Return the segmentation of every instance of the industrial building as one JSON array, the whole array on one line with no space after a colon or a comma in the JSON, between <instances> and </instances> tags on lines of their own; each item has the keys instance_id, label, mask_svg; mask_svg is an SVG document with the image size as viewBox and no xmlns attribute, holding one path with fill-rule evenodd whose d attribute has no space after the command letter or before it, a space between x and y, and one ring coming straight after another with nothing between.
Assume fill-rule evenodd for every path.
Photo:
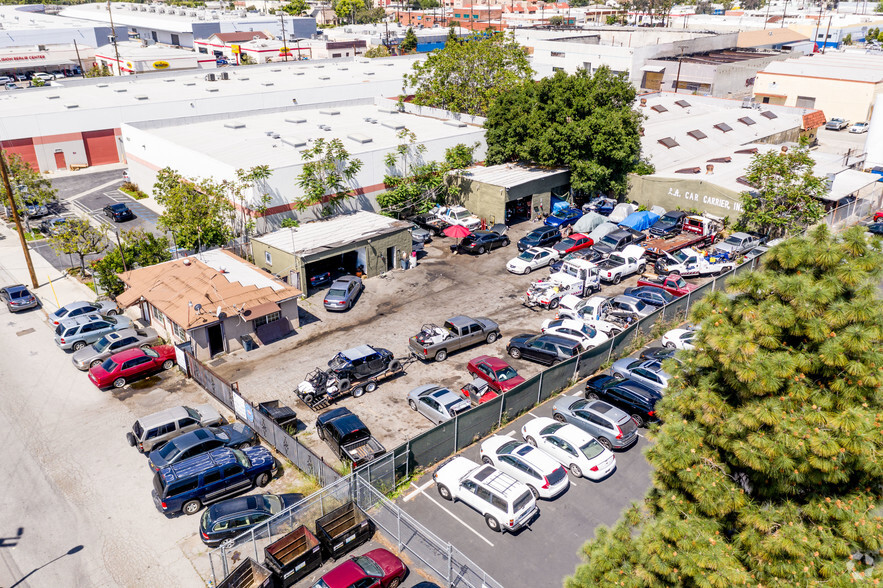
<instances>
[{"instance_id":1,"label":"industrial building","mask_svg":"<svg viewBox=\"0 0 883 588\"><path fill-rule=\"evenodd\" d=\"M288 281L292 285L310 295L310 278L328 272L335 278L345 274L359 274L363 277L372 277L397 268L403 255L410 257L412 250L412 239L410 233L410 223L363 211L356 211L303 224L296 228L285 228L251 239L251 246L256 265Z\"/></svg>"},{"instance_id":2,"label":"industrial building","mask_svg":"<svg viewBox=\"0 0 883 588\"><path fill-rule=\"evenodd\" d=\"M211 177L218 181L235 178L235 170L268 165L273 174L260 185L260 193L271 198L259 213L257 193L245 203L250 213L259 218L257 229L261 232L278 227L284 218L296 216L301 220L320 217L327 212L322 205L299 211L304 194L298 180L308 160L301 154L319 141L340 140L352 160L358 159L364 164L349 184L351 196L339 205L339 210L377 210L376 195L385 190L384 178L389 171L384 157L411 141L400 134L406 129L415 135L415 142L425 146L425 152L418 156L421 161L443 161L445 150L460 144L480 144L474 155L476 160L484 159L484 129L481 124L460 120L461 116L432 109L418 109L406 103L401 112L394 97L368 98L240 112L230 112L179 119L127 123L122 125L122 137L132 180L149 193L159 169L171 167L186 177ZM318 69L303 62L300 67L320 73L320 77L330 76L334 69L338 75L353 75L346 64Z\"/></svg>"},{"instance_id":3,"label":"industrial building","mask_svg":"<svg viewBox=\"0 0 883 588\"><path fill-rule=\"evenodd\" d=\"M95 50L95 60L98 67L105 67L115 75L134 75L157 71L193 70L200 69L215 69L217 65L214 57L207 58L193 51L160 45L145 45L135 42L122 42L115 45L105 45Z\"/></svg>"},{"instance_id":4,"label":"industrial building","mask_svg":"<svg viewBox=\"0 0 883 588\"><path fill-rule=\"evenodd\" d=\"M330 96L356 99L398 95L402 89L402 76L420 56L404 56L390 59L321 61L278 63L237 68L225 68L215 73L183 71L167 71L131 76L76 80L71 78L56 82L57 86L0 93L0 146L20 156L41 171L51 171L72 165L91 166L125 161L125 151L119 136L122 123L149 120L154 121L228 112L241 113L270 108L282 108L297 104L324 103Z\"/></svg>"}]
</instances>

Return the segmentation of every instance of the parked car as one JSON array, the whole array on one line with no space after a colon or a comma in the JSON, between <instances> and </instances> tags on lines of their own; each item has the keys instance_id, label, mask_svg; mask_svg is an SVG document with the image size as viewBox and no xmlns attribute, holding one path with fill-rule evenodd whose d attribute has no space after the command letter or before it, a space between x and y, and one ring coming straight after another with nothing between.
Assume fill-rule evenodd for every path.
<instances>
[{"instance_id":1,"label":"parked car","mask_svg":"<svg viewBox=\"0 0 883 588\"><path fill-rule=\"evenodd\" d=\"M158 471L154 476L152 495L155 505L160 512L168 515L181 512L191 515L199 511L203 506L249 490L255 486L265 487L277 472L276 460L269 450L259 445L243 450L221 448L187 459Z\"/></svg>"},{"instance_id":2,"label":"parked car","mask_svg":"<svg viewBox=\"0 0 883 588\"><path fill-rule=\"evenodd\" d=\"M115 203L104 207L103 210L104 214L110 218L115 222L124 222L122 221L133 219L134 215L125 203Z\"/></svg>"},{"instance_id":3,"label":"parked car","mask_svg":"<svg viewBox=\"0 0 883 588\"><path fill-rule=\"evenodd\" d=\"M458 253L476 253L480 255L497 248L509 246L510 242L509 238L504 234L486 230L476 230L462 240L457 246Z\"/></svg>"},{"instance_id":4,"label":"parked car","mask_svg":"<svg viewBox=\"0 0 883 588\"><path fill-rule=\"evenodd\" d=\"M53 325L58 325L64 319L68 319L84 315L99 314L106 316L114 316L119 314L119 310L115 302L109 301L103 301L89 302L82 301L66 304L50 315Z\"/></svg>"},{"instance_id":5,"label":"parked car","mask_svg":"<svg viewBox=\"0 0 883 588\"><path fill-rule=\"evenodd\" d=\"M134 329L125 329L107 334L91 345L85 347L74 353L71 359L77 370L85 371L100 364L112 355L135 347L148 348L159 341L158 334L152 328L142 329L132 328Z\"/></svg>"},{"instance_id":6,"label":"parked car","mask_svg":"<svg viewBox=\"0 0 883 588\"><path fill-rule=\"evenodd\" d=\"M398 557L386 549L379 548L367 552L360 556L355 556L337 566L322 576L311 588L396 588L400 585L407 573L407 567Z\"/></svg>"},{"instance_id":7,"label":"parked car","mask_svg":"<svg viewBox=\"0 0 883 588\"><path fill-rule=\"evenodd\" d=\"M544 333L574 340L580 343L581 349L584 351L595 347L609 340L609 337L595 328L579 320L566 319L548 319L543 322L541 330Z\"/></svg>"},{"instance_id":8,"label":"parked car","mask_svg":"<svg viewBox=\"0 0 883 588\"><path fill-rule=\"evenodd\" d=\"M409 349L418 356L428 360L443 361L448 357L449 353L484 342L492 344L500 337L499 324L486 317L471 318L463 315L459 315L450 318L444 322L442 327L432 324L424 324L419 333L409 339Z\"/></svg>"},{"instance_id":9,"label":"parked car","mask_svg":"<svg viewBox=\"0 0 883 588\"><path fill-rule=\"evenodd\" d=\"M541 226L531 231L517 242L517 247L519 251L524 251L533 247L550 247L561 240L561 233L557 227L545 226Z\"/></svg>"},{"instance_id":10,"label":"parked car","mask_svg":"<svg viewBox=\"0 0 883 588\"><path fill-rule=\"evenodd\" d=\"M148 453L153 449L183 433L203 427L222 425L224 421L216 409L211 404L203 404L195 407L179 406L162 410L137 419L126 436L128 443L142 453Z\"/></svg>"},{"instance_id":11,"label":"parked car","mask_svg":"<svg viewBox=\"0 0 883 588\"><path fill-rule=\"evenodd\" d=\"M534 495L526 485L490 465L476 463L462 456L454 456L444 461L433 474L433 480L441 497L450 501L460 500L483 515L487 525L492 531L499 532L503 531L514 532L526 526L539 512Z\"/></svg>"},{"instance_id":12,"label":"parked car","mask_svg":"<svg viewBox=\"0 0 883 588\"><path fill-rule=\"evenodd\" d=\"M148 456L148 463L152 470L156 471L184 460L221 447L230 447L240 449L250 447L259 443L257 436L251 428L239 422L212 428L201 428L182 434L150 452Z\"/></svg>"},{"instance_id":13,"label":"parked car","mask_svg":"<svg viewBox=\"0 0 883 588\"><path fill-rule=\"evenodd\" d=\"M408 393L408 403L411 409L417 411L435 424L440 424L454 418L459 414L471 408L471 403L447 388L432 384L419 386Z\"/></svg>"},{"instance_id":14,"label":"parked car","mask_svg":"<svg viewBox=\"0 0 883 588\"><path fill-rule=\"evenodd\" d=\"M713 255L720 256L731 260L740 255L747 252L764 241L761 237L742 232L737 232L727 237L724 241L719 243L714 246Z\"/></svg>"},{"instance_id":15,"label":"parked car","mask_svg":"<svg viewBox=\"0 0 883 588\"><path fill-rule=\"evenodd\" d=\"M649 286L639 286L628 288L624 291L624 295L639 300L645 304L655 307L665 306L675 300L675 296L663 289Z\"/></svg>"},{"instance_id":16,"label":"parked car","mask_svg":"<svg viewBox=\"0 0 883 588\"><path fill-rule=\"evenodd\" d=\"M54 218L45 219L40 222L40 231L47 236L51 236L57 234L67 221L67 219L62 217L52 217Z\"/></svg>"},{"instance_id":17,"label":"parked car","mask_svg":"<svg viewBox=\"0 0 883 588\"><path fill-rule=\"evenodd\" d=\"M859 134L868 132L869 126L868 122L855 122L849 129L849 133L855 134Z\"/></svg>"},{"instance_id":18,"label":"parked car","mask_svg":"<svg viewBox=\"0 0 883 588\"><path fill-rule=\"evenodd\" d=\"M650 360L665 361L663 360L674 358L676 353L675 349L671 348L656 346L643 349L639 356L640 359L645 360Z\"/></svg>"},{"instance_id":19,"label":"parked car","mask_svg":"<svg viewBox=\"0 0 883 588\"><path fill-rule=\"evenodd\" d=\"M5 90L11 90L24 89L16 84L16 83L12 82L5 82L4 85Z\"/></svg>"},{"instance_id":20,"label":"parked car","mask_svg":"<svg viewBox=\"0 0 883 588\"><path fill-rule=\"evenodd\" d=\"M303 494L289 493L280 495L267 494L253 495L228 499L211 505L202 515L199 529L202 542L209 547L217 547L226 540L234 537L252 528L291 506L303 500Z\"/></svg>"},{"instance_id":21,"label":"parked car","mask_svg":"<svg viewBox=\"0 0 883 588\"><path fill-rule=\"evenodd\" d=\"M90 368L89 373L89 379L100 389L112 387L120 388L133 381L159 371L171 369L176 364L175 347L170 345L162 345L146 349L137 348L124 351L113 355L97 366Z\"/></svg>"},{"instance_id":22,"label":"parked car","mask_svg":"<svg viewBox=\"0 0 883 588\"><path fill-rule=\"evenodd\" d=\"M696 334L696 330L691 328L680 328L670 330L664 334L661 340L663 346L671 349L686 350L691 350L695 348L694 343Z\"/></svg>"},{"instance_id":23,"label":"parked car","mask_svg":"<svg viewBox=\"0 0 883 588\"><path fill-rule=\"evenodd\" d=\"M609 375L598 375L589 379L585 386L585 398L594 400L601 399L631 415L638 427L642 427L649 422L654 422L658 420L655 409L656 402L661 398L661 394L654 390L635 381L619 379Z\"/></svg>"},{"instance_id":24,"label":"parked car","mask_svg":"<svg viewBox=\"0 0 883 588\"><path fill-rule=\"evenodd\" d=\"M876 222L866 226L866 230L870 233L874 235L883 235L883 222Z\"/></svg>"},{"instance_id":25,"label":"parked car","mask_svg":"<svg viewBox=\"0 0 883 588\"><path fill-rule=\"evenodd\" d=\"M31 80L35 80L39 79L45 82L49 82L55 80L56 76L50 73L46 72L37 72L32 74L30 78Z\"/></svg>"},{"instance_id":26,"label":"parked car","mask_svg":"<svg viewBox=\"0 0 883 588\"><path fill-rule=\"evenodd\" d=\"M615 455L588 433L574 425L562 423L547 417L537 417L521 426L521 435L528 444L537 448L554 459L567 468L572 475L597 481L609 475L616 467Z\"/></svg>"},{"instance_id":27,"label":"parked car","mask_svg":"<svg viewBox=\"0 0 883 588\"><path fill-rule=\"evenodd\" d=\"M583 212L575 208L569 207L567 208L563 208L552 214L547 217L544 222L545 225L559 228L572 225L583 216Z\"/></svg>"},{"instance_id":28,"label":"parked car","mask_svg":"<svg viewBox=\"0 0 883 588\"><path fill-rule=\"evenodd\" d=\"M601 400L588 400L570 396L561 396L553 405L553 418L559 422L572 424L592 435L607 449L624 449L635 443L638 438L637 432L638 428L634 420L626 413Z\"/></svg>"},{"instance_id":29,"label":"parked car","mask_svg":"<svg viewBox=\"0 0 883 588\"><path fill-rule=\"evenodd\" d=\"M563 257L550 263L549 267L551 273L559 272L562 266L569 261L577 259L595 263L596 263L605 257L604 256L590 247L584 247L567 254Z\"/></svg>"},{"instance_id":30,"label":"parked car","mask_svg":"<svg viewBox=\"0 0 883 588\"><path fill-rule=\"evenodd\" d=\"M319 439L323 440L342 461L351 463L354 470L368 463L386 452L385 448L371 433L367 426L362 422L360 418L345 407L339 407L321 413L316 420L316 431Z\"/></svg>"},{"instance_id":31,"label":"parked car","mask_svg":"<svg viewBox=\"0 0 883 588\"><path fill-rule=\"evenodd\" d=\"M508 262L506 266L507 271L512 273L526 275L532 271L549 265L551 261L558 259L558 252L552 248L542 247L534 247L524 251L519 255Z\"/></svg>"},{"instance_id":32,"label":"parked car","mask_svg":"<svg viewBox=\"0 0 883 588\"><path fill-rule=\"evenodd\" d=\"M640 319L650 315L657 309L648 305L639 299L626 295L619 295L614 297L610 301L610 313L615 317L622 317Z\"/></svg>"},{"instance_id":33,"label":"parked car","mask_svg":"<svg viewBox=\"0 0 883 588\"><path fill-rule=\"evenodd\" d=\"M631 379L661 393L665 390L671 377L670 375L662 370L661 362L654 360L643 360L631 358L624 358L617 361L611 366L611 370L614 377Z\"/></svg>"},{"instance_id":34,"label":"parked car","mask_svg":"<svg viewBox=\"0 0 883 588\"><path fill-rule=\"evenodd\" d=\"M507 353L515 359L522 358L547 365L554 365L578 355L581 350L580 342L572 338L561 337L553 334L542 333L538 335L528 334L521 334L512 338L507 346Z\"/></svg>"},{"instance_id":35,"label":"parked car","mask_svg":"<svg viewBox=\"0 0 883 588\"><path fill-rule=\"evenodd\" d=\"M429 243L432 239L432 232L427 229L420 227L416 223L412 223L410 228L410 232L412 237L412 242Z\"/></svg>"},{"instance_id":36,"label":"parked car","mask_svg":"<svg viewBox=\"0 0 883 588\"><path fill-rule=\"evenodd\" d=\"M486 355L481 355L469 361L467 365L467 371L475 378L479 378L485 380L491 388L500 393L507 392L524 382L524 378L518 375L516 370L503 360Z\"/></svg>"},{"instance_id":37,"label":"parked car","mask_svg":"<svg viewBox=\"0 0 883 588\"><path fill-rule=\"evenodd\" d=\"M3 84L9 83L14 81L12 77L4 75L0 77L0 83L5 83Z\"/></svg>"},{"instance_id":38,"label":"parked car","mask_svg":"<svg viewBox=\"0 0 883 588\"><path fill-rule=\"evenodd\" d=\"M24 215L32 219L44 217L50 213L46 205L36 201L26 201L24 204Z\"/></svg>"},{"instance_id":39,"label":"parked car","mask_svg":"<svg viewBox=\"0 0 883 588\"><path fill-rule=\"evenodd\" d=\"M364 285L361 278L351 275L347 275L339 278L333 282L323 301L324 308L329 311L334 311L338 310L345 311L351 309L357 298L364 289Z\"/></svg>"},{"instance_id":40,"label":"parked car","mask_svg":"<svg viewBox=\"0 0 883 588\"><path fill-rule=\"evenodd\" d=\"M581 233L573 233L553 246L553 249L557 251L559 256L563 257L568 254L591 247L594 243L592 239L586 235Z\"/></svg>"},{"instance_id":41,"label":"parked car","mask_svg":"<svg viewBox=\"0 0 883 588\"><path fill-rule=\"evenodd\" d=\"M132 321L126 316L108 316L89 314L75 317L62 319L55 329L55 343L60 349L77 351L101 338L108 333L132 327Z\"/></svg>"},{"instance_id":42,"label":"parked car","mask_svg":"<svg viewBox=\"0 0 883 588\"><path fill-rule=\"evenodd\" d=\"M652 225L649 230L650 234L656 237L661 237L666 238L674 236L680 233L684 224L684 220L688 215L687 211L673 210L667 212Z\"/></svg>"},{"instance_id":43,"label":"parked car","mask_svg":"<svg viewBox=\"0 0 883 588\"><path fill-rule=\"evenodd\" d=\"M849 126L849 122L842 118L833 118L827 122L825 126L826 130L831 130L840 131Z\"/></svg>"},{"instance_id":44,"label":"parked car","mask_svg":"<svg viewBox=\"0 0 883 588\"><path fill-rule=\"evenodd\" d=\"M29 309L39 307L39 300L24 286L19 284L0 288L0 296L6 303L9 312L14 313Z\"/></svg>"},{"instance_id":45,"label":"parked car","mask_svg":"<svg viewBox=\"0 0 883 588\"><path fill-rule=\"evenodd\" d=\"M629 245L638 244L646 239L646 235L640 232L625 228L621 228L603 236L598 243L592 246L603 255L609 255L614 252L621 251Z\"/></svg>"},{"instance_id":46,"label":"parked car","mask_svg":"<svg viewBox=\"0 0 883 588\"><path fill-rule=\"evenodd\" d=\"M502 435L493 435L480 444L480 453L483 463L491 465L527 485L535 498L553 499L569 487L569 479L565 470L558 462L533 446Z\"/></svg>"},{"instance_id":47,"label":"parked car","mask_svg":"<svg viewBox=\"0 0 883 588\"><path fill-rule=\"evenodd\" d=\"M584 212L595 212L604 216L609 216L618 203L616 200L602 197L600 198L595 198L588 203L583 205L582 208Z\"/></svg>"}]
</instances>

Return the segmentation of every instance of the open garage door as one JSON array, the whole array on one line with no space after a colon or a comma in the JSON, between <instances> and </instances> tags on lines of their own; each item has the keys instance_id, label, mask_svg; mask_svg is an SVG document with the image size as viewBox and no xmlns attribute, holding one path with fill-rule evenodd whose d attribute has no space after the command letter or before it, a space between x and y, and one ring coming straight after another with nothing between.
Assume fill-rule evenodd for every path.
<instances>
[{"instance_id":1,"label":"open garage door","mask_svg":"<svg viewBox=\"0 0 883 588\"><path fill-rule=\"evenodd\" d=\"M5 151L19 156L22 160L31 165L34 169L39 170L40 168L37 158L32 138L25 139L15 139L0 142L0 146Z\"/></svg>"},{"instance_id":2,"label":"open garage door","mask_svg":"<svg viewBox=\"0 0 883 588\"><path fill-rule=\"evenodd\" d=\"M307 284L310 284L310 279L330 272L330 279L333 280L344 275L354 275L359 264L358 255L356 251L351 251L342 254L338 254L331 257L312 262L306 264L306 278ZM326 282L315 288L310 288L310 294L317 289L325 288L329 286L330 282Z\"/></svg>"},{"instance_id":3,"label":"open garage door","mask_svg":"<svg viewBox=\"0 0 883 588\"><path fill-rule=\"evenodd\" d=\"M82 135L86 150L88 164L92 166L119 162L119 156L113 128L105 130L83 132Z\"/></svg>"}]
</instances>

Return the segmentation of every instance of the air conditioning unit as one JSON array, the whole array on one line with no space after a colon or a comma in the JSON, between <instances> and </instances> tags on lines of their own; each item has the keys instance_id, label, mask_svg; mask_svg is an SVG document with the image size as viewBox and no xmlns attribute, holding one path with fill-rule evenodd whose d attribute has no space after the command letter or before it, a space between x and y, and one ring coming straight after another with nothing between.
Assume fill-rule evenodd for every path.
<instances>
[{"instance_id":1,"label":"air conditioning unit","mask_svg":"<svg viewBox=\"0 0 883 588\"><path fill-rule=\"evenodd\" d=\"M229 80L229 73L225 71L224 72L220 72L220 79L223 80ZM214 74L209 74L212 75Z\"/></svg>"},{"instance_id":2,"label":"air conditioning unit","mask_svg":"<svg viewBox=\"0 0 883 588\"><path fill-rule=\"evenodd\" d=\"M209 73L205 75L205 80L208 81L212 82L216 81L216 74L212 73Z\"/></svg>"}]
</instances>

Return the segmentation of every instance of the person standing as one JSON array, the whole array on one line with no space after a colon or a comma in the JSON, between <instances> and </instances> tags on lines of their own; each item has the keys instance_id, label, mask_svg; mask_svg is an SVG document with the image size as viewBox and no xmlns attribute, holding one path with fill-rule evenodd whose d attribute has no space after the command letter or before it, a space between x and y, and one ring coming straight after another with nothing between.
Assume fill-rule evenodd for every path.
<instances>
[{"instance_id":1,"label":"person standing","mask_svg":"<svg viewBox=\"0 0 883 588\"><path fill-rule=\"evenodd\" d=\"M412 269L416 268L417 264L417 253L416 251L412 251L410 258L410 269Z\"/></svg>"},{"instance_id":2,"label":"person standing","mask_svg":"<svg viewBox=\"0 0 883 588\"><path fill-rule=\"evenodd\" d=\"M409 257L406 251L402 251L401 258L401 266L403 270L407 270L410 262Z\"/></svg>"}]
</instances>

